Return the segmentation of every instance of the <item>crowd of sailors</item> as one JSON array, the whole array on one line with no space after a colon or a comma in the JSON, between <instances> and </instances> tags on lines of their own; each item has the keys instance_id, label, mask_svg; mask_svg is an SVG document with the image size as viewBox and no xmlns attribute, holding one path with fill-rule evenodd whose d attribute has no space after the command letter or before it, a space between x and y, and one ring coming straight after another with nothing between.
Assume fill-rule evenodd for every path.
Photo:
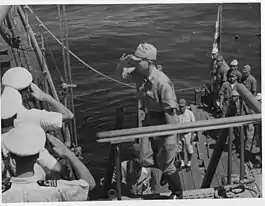
<instances>
[{"instance_id":1,"label":"crowd of sailors","mask_svg":"<svg viewBox=\"0 0 265 206\"><path fill-rule=\"evenodd\" d=\"M2 78L1 101L2 139L1 145L2 151L2 202L27 202L70 201L87 200L89 191L95 188L95 181L88 169L69 148L69 144L60 141L53 131L62 128L64 122L74 118L72 112L62 104L40 89L33 81L32 75L26 68L16 67L8 70L4 73ZM134 53L122 56L118 68L123 79L135 82L137 87L137 96L145 109L145 116L144 125L149 126L167 124L187 123L196 121L193 112L188 109L186 99L177 99L173 83L163 71L162 67L156 64L157 56L157 50L152 44L144 43L138 46ZM179 174L181 169L191 170L192 165L193 143L198 137L197 132L162 137L151 137L146 139L143 146L146 148L144 153L140 152L141 149L139 143L134 143L132 159L122 162L122 183L132 194L140 190L141 194L153 192L152 184L151 169L154 165L162 171L163 175L157 184L164 185L168 183L172 199L178 199L183 197L183 190ZM241 115L239 100L239 95L236 90L238 82L243 83L258 99L256 79L251 74L251 65L245 65L241 73L238 67L238 61L233 59L229 67L217 49L213 49L212 90L214 94L214 105L222 110L222 117ZM65 158L71 165L77 178L76 180L66 180L61 177L62 167L58 159ZM49 104L55 111L50 111L28 108L28 103L32 98ZM245 114L253 112L245 104L244 108ZM51 145L53 155L46 149L47 145ZM184 161L184 152L187 152L187 162ZM112 180L115 181L115 174Z\"/></svg>"},{"instance_id":2,"label":"crowd of sailors","mask_svg":"<svg viewBox=\"0 0 265 206\"><path fill-rule=\"evenodd\" d=\"M2 127L1 136L2 166L2 199L3 203L23 202L47 202L70 201L76 201L87 200L89 191L95 187L95 181L89 170L69 148L69 144L63 142L54 135L56 130L61 129L64 123L74 117L73 113L66 107L50 95L42 91L37 85L32 82L33 79L31 74L27 69L20 67L9 68L2 76L1 101L1 123ZM66 159L70 164L76 176L76 180L69 180L63 179L64 168L58 159ZM54 111L41 110L34 108L29 108L28 106L33 98L41 102L47 103L52 107ZM51 145L53 156L47 149L47 145Z\"/></svg>"},{"instance_id":3,"label":"crowd of sailors","mask_svg":"<svg viewBox=\"0 0 265 206\"><path fill-rule=\"evenodd\" d=\"M120 60L118 67L121 72L122 79L136 83L137 89L137 98L141 101L142 105L145 109L145 115L144 126L151 126L165 124L172 124L187 123L196 121L193 112L188 109L185 99L177 100L173 84L169 77L163 71L162 65L156 65L157 55L157 49L152 45L147 43L139 44L134 54L123 55ZM178 199L183 197L183 188L180 180L179 171L183 169L190 171L192 164L193 142L198 141L198 135L196 132L169 136L161 138L159 137L151 137L143 142L145 151L141 153L137 143L134 144L134 151L135 158L124 163L123 168L123 176L127 177L129 173L133 179L132 170L138 174L141 181L144 176L148 179L153 164L163 172L160 181L154 180L155 184L159 184L162 186L168 183L172 199ZM213 110L221 110L221 117L228 117L254 113L243 101L243 106L241 106L237 87L238 83L242 83L256 98L259 102L261 99L261 95L257 93L257 81L251 74L251 65L245 65L241 73L239 69L239 62L234 58L228 66L223 57L219 52L217 48L213 48L212 53L212 79L211 84L212 102L211 106ZM245 127L246 138L253 138L253 123ZM238 128L234 128L235 138L234 144L237 149L240 147L240 141L239 132L236 132ZM148 184L152 189L147 188L148 183L145 182L145 193L154 190L153 185ZM187 151L187 163L184 162L184 152ZM131 182L127 181L128 187L133 190ZM248 136L252 133L252 137Z\"/></svg>"}]
</instances>

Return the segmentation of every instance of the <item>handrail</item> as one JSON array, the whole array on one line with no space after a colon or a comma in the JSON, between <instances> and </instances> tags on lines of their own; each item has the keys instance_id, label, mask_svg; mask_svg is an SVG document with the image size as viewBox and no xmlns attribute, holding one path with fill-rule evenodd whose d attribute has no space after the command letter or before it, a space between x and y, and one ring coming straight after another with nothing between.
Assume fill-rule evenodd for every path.
<instances>
[{"instance_id":1,"label":"handrail","mask_svg":"<svg viewBox=\"0 0 265 206\"><path fill-rule=\"evenodd\" d=\"M261 120L261 114L251 114L253 115L248 115L232 117L198 121L190 123L173 124L163 125L152 126L137 128L127 129L102 132L97 133L98 140L97 141L101 143L118 141L121 142L128 142L133 139L140 138L144 138L152 136L157 136L172 135L178 133L182 133L199 131L219 129L227 128L232 127L236 127L259 121Z\"/></svg>"}]
</instances>

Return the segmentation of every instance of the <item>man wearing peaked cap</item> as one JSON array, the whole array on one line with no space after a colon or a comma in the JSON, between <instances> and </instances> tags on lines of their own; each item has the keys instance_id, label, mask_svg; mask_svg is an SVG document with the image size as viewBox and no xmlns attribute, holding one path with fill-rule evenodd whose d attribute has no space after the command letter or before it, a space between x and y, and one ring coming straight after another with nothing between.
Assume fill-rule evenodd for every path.
<instances>
[{"instance_id":1,"label":"man wearing peaked cap","mask_svg":"<svg viewBox=\"0 0 265 206\"><path fill-rule=\"evenodd\" d=\"M138 72L135 70L137 70L136 65L137 67L138 62L144 62L141 60L146 60L146 62L153 63L154 65L156 58L157 60L157 50L153 45L146 43L142 43L144 44L139 44L137 48L133 54L125 55L125 54L120 58L120 62L118 63L117 68L121 74L122 79L125 80L132 82L136 82L136 86L140 81L141 83L142 79ZM162 65L155 65L158 70L162 72L163 69Z\"/></svg>"},{"instance_id":2,"label":"man wearing peaked cap","mask_svg":"<svg viewBox=\"0 0 265 206\"><path fill-rule=\"evenodd\" d=\"M240 71L238 69L238 61L235 59L233 59L230 64L230 68L227 73L227 78L229 76L230 72L234 70L235 72L236 70L237 77L237 81L240 82L241 82L242 75Z\"/></svg>"},{"instance_id":3,"label":"man wearing peaked cap","mask_svg":"<svg viewBox=\"0 0 265 206\"><path fill-rule=\"evenodd\" d=\"M156 60L157 56L157 50L153 45L146 43L142 43L144 44L139 44L135 52L131 56L132 59L136 61L139 61L143 59L152 60Z\"/></svg>"},{"instance_id":4,"label":"man wearing peaked cap","mask_svg":"<svg viewBox=\"0 0 265 206\"><path fill-rule=\"evenodd\" d=\"M255 77L251 75L251 66L249 65L245 65L242 72L242 81L241 81L250 92L255 96L257 95L257 81ZM245 126L245 136L247 140L245 141L252 141L251 139L253 138L254 132L254 128L253 124L249 124L246 128ZM244 110L246 114L251 114L255 112L245 104L244 105Z\"/></svg>"},{"instance_id":5,"label":"man wearing peaked cap","mask_svg":"<svg viewBox=\"0 0 265 206\"><path fill-rule=\"evenodd\" d=\"M20 94L17 90L10 87L5 87L1 96L1 119L8 119L14 116L18 112L22 105L22 98Z\"/></svg>"},{"instance_id":6,"label":"man wearing peaked cap","mask_svg":"<svg viewBox=\"0 0 265 206\"><path fill-rule=\"evenodd\" d=\"M42 126L46 130L52 130L57 129L62 127L62 122L73 118L74 116L72 112L66 107L58 101L54 99L51 95L45 93L36 85L32 81L32 76L30 72L26 69L21 67L15 67L10 69L5 72L2 78L2 83L6 86L11 87L18 90L22 97L23 102L27 103L33 97L40 101L45 101L51 105L55 110L55 112L51 112L44 110L32 109L28 110L22 105L20 109L17 113L16 118L14 122L15 125L24 122L33 122L38 124ZM71 145L71 141L66 139L66 144L70 147Z\"/></svg>"},{"instance_id":7,"label":"man wearing peaked cap","mask_svg":"<svg viewBox=\"0 0 265 206\"><path fill-rule=\"evenodd\" d=\"M251 66L249 65L245 65L242 72L243 76L242 74L242 82L251 93L255 96L256 96L257 90L257 82L255 77L251 75Z\"/></svg>"},{"instance_id":8,"label":"man wearing peaked cap","mask_svg":"<svg viewBox=\"0 0 265 206\"><path fill-rule=\"evenodd\" d=\"M19 90L23 89L27 87L31 84L33 79L31 73L26 69L22 67L15 67L10 69L5 72L2 78L2 84L6 86L11 87L15 89Z\"/></svg>"},{"instance_id":9,"label":"man wearing peaked cap","mask_svg":"<svg viewBox=\"0 0 265 206\"><path fill-rule=\"evenodd\" d=\"M229 73L228 80L229 81L224 82L221 87L219 94L220 102L220 107L222 111L222 117L226 117L235 116L236 114L237 109L232 109L233 105L232 100L231 102L233 92L236 93L233 91L237 90L237 86L238 84L237 80L238 76L236 71L234 70L233 70Z\"/></svg>"},{"instance_id":10,"label":"man wearing peaked cap","mask_svg":"<svg viewBox=\"0 0 265 206\"><path fill-rule=\"evenodd\" d=\"M46 136L44 130L40 127L36 125L32 124L20 124L15 128L11 129L6 137L3 141L3 144L8 151L12 154L14 154L17 156L23 157L28 156L35 155L37 154L44 148L46 140Z\"/></svg>"},{"instance_id":11,"label":"man wearing peaked cap","mask_svg":"<svg viewBox=\"0 0 265 206\"><path fill-rule=\"evenodd\" d=\"M11 157L15 162L16 166L16 176L11 178L10 181L4 184L8 186L2 194L2 200L4 203L27 202L47 202L70 201L74 201L87 200L89 190L93 189L96 186L93 178L88 170L78 158L61 142L56 137L48 136L50 141L54 147L54 151L61 157L67 158L72 165L73 168L79 176L79 180L72 181L60 180L50 180L44 181L38 179L34 172L34 166L37 161L39 154L45 146L46 138L44 130L39 126L32 124L21 124L11 130L3 141L3 145L9 150Z\"/></svg>"},{"instance_id":12,"label":"man wearing peaked cap","mask_svg":"<svg viewBox=\"0 0 265 206\"><path fill-rule=\"evenodd\" d=\"M145 114L146 122L146 126L149 126L165 124L177 124L176 111L178 107L176 95L174 89L174 85L167 75L162 71L158 69L155 63L157 59L157 49L152 45L148 43L144 43L138 45L134 53L128 56L134 68L135 80L137 88L137 97L149 112ZM182 198L183 191L178 171L175 164L175 160L177 149L177 139L175 134L167 137L154 137L149 139L145 139L143 145L144 151L141 151L140 154L152 154L148 157L144 156L139 157L142 162L156 162L159 168L163 173L166 180L169 184L169 187L172 192L171 197L174 198ZM143 165L148 167L149 165ZM154 180L158 182L160 180Z\"/></svg>"}]
</instances>

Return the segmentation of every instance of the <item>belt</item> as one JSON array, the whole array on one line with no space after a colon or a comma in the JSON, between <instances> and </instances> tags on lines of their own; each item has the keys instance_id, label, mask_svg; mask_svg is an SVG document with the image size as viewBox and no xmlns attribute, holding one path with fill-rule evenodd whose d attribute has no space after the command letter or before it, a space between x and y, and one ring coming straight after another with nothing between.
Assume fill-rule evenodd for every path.
<instances>
[{"instance_id":1,"label":"belt","mask_svg":"<svg viewBox=\"0 0 265 206\"><path fill-rule=\"evenodd\" d=\"M149 114L151 118L165 118L165 116L164 112L158 112L148 111L148 115Z\"/></svg>"}]
</instances>

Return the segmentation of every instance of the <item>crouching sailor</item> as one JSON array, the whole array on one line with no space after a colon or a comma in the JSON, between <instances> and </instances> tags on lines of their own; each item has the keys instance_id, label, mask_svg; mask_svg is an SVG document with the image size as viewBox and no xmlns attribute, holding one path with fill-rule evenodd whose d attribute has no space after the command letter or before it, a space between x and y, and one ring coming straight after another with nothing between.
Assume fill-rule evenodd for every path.
<instances>
[{"instance_id":1,"label":"crouching sailor","mask_svg":"<svg viewBox=\"0 0 265 206\"><path fill-rule=\"evenodd\" d=\"M87 200L89 191L95 187L95 181L86 167L62 142L49 134L48 138L54 147L54 151L58 154L59 157L64 157L68 159L74 169L79 180L70 181L62 180L39 180L34 174L34 165L38 159L39 153L44 147L46 140L46 136L44 130L40 127L36 125L23 123L10 130L7 137L3 141L4 146L10 153L16 165L16 172L15 177L12 177L9 181L2 183L2 199L3 203L28 202L49 202L72 201L83 201Z\"/></svg>"}]
</instances>

